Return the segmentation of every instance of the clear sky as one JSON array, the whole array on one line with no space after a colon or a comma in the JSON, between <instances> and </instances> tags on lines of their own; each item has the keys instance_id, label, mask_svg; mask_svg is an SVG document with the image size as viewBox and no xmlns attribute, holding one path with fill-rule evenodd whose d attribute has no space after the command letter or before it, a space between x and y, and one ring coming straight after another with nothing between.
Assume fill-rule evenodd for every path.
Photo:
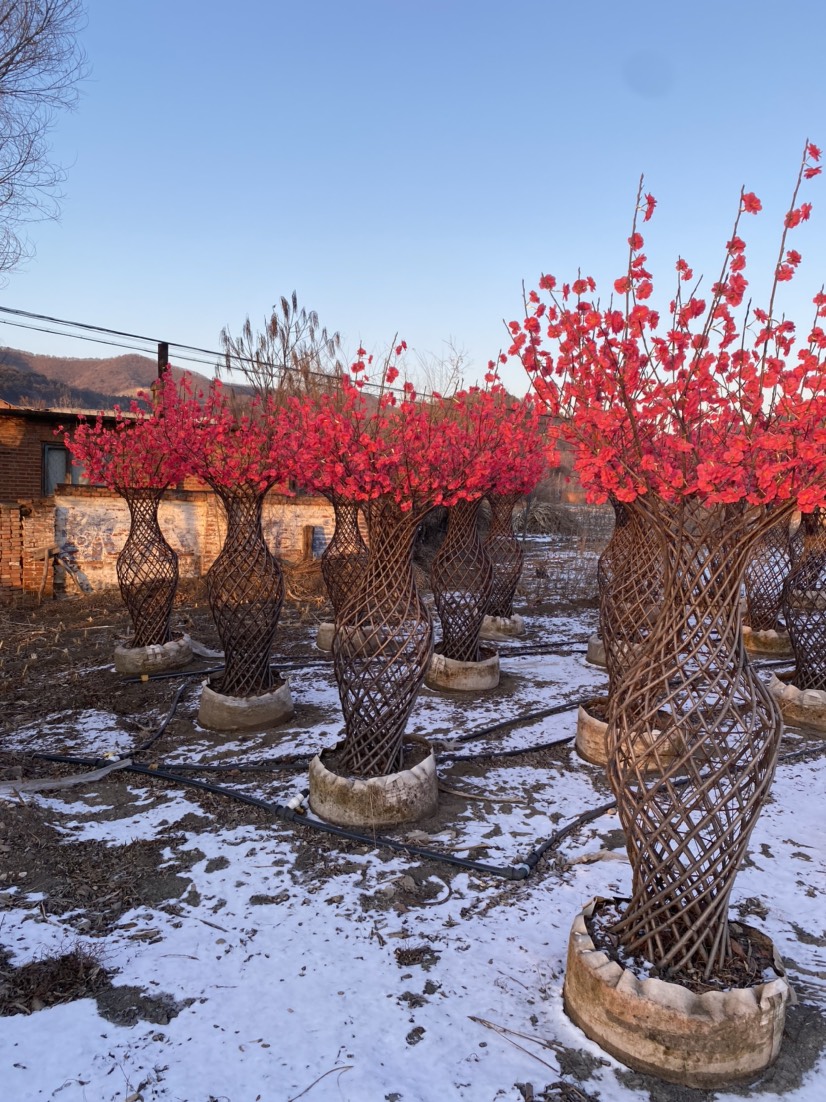
<instances>
[{"instance_id":1,"label":"clear sky","mask_svg":"<svg viewBox=\"0 0 826 1102\"><path fill-rule=\"evenodd\" d=\"M377 348L398 333L415 349L439 356L450 338L472 358L468 382L507 339L501 321L518 314L523 278L532 287L542 270L571 279L579 266L606 288L621 273L639 173L660 203L645 240L666 303L678 253L713 279L744 183L764 201L764 214L746 223L756 300L771 270L804 139L826 146L826 7L821 0L722 0L562 3L550 0L373 0L88 0L88 25L82 36L91 67L77 112L60 118L53 134L54 157L68 169L61 221L30 226L36 256L0 290L3 305L215 349L222 325L238 330L246 315L261 321L279 296L292 291L354 350L360 341ZM792 242L805 256L797 279L784 290L788 313L803 325L811 319L807 303L826 277L826 194L821 176L805 189L815 213ZM102 347L2 326L0 342L35 351L79 356L108 354ZM504 381L523 391L521 372L510 368Z\"/></svg>"}]
</instances>

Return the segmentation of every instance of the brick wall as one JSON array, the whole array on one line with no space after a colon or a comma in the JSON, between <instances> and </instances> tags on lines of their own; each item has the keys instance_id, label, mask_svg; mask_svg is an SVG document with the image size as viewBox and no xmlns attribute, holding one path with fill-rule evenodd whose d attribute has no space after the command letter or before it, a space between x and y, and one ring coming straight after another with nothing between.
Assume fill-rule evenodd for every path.
<instances>
[{"instance_id":1,"label":"brick wall","mask_svg":"<svg viewBox=\"0 0 826 1102\"><path fill-rule=\"evenodd\" d=\"M4 410L0 420L0 501L13 501L38 498L42 495L42 460L44 444L59 445L63 443L61 435L55 435L54 430L58 422L54 417L31 415L16 415Z\"/></svg>"},{"instance_id":2,"label":"brick wall","mask_svg":"<svg viewBox=\"0 0 826 1102\"><path fill-rule=\"evenodd\" d=\"M53 553L55 549L54 507L49 500L41 501L0 503L0 601L7 602L21 596L41 594L45 597L53 597L54 585Z\"/></svg>"}]
</instances>

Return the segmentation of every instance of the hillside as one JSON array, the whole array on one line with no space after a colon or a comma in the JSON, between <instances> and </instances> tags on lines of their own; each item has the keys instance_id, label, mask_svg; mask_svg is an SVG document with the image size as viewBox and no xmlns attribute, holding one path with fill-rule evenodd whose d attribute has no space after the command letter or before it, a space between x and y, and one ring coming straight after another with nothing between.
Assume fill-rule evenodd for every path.
<instances>
[{"instance_id":1,"label":"hillside","mask_svg":"<svg viewBox=\"0 0 826 1102\"><path fill-rule=\"evenodd\" d=\"M47 356L2 346L0 350L0 398L13 404L46 408L111 408L113 404L127 405L139 390L149 387L157 375L157 364L152 358L130 353L115 357L97 358L82 358ZM206 385L208 381L204 376L192 373L199 385Z\"/></svg>"},{"instance_id":2,"label":"hillside","mask_svg":"<svg viewBox=\"0 0 826 1102\"><path fill-rule=\"evenodd\" d=\"M127 407L132 399L129 395L114 395L88 388L72 387L38 373L21 371L0 361L0 398L13 405L38 409L111 409L115 403Z\"/></svg>"}]
</instances>

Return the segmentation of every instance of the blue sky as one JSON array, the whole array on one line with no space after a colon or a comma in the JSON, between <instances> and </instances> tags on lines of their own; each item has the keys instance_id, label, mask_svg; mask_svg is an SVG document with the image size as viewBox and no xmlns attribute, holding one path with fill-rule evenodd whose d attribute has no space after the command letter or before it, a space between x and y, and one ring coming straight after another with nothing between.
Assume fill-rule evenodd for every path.
<instances>
[{"instance_id":1,"label":"blue sky","mask_svg":"<svg viewBox=\"0 0 826 1102\"><path fill-rule=\"evenodd\" d=\"M780 227L805 137L826 146L826 15L820 2L698 0L690 5L594 0L588 4L474 0L243 0L230 5L194 0L88 0L88 25L82 36L92 69L76 113L59 117L53 136L54 155L68 170L60 223L37 223L28 230L37 255L0 290L0 304L214 349L222 325L238 330L246 315L261 321L279 296L292 291L354 350L360 341L377 348L399 333L413 349L439 356L450 338L472 359L468 382L507 339L501 321L518 313L523 278L532 287L542 270L570 279L580 267L607 289L622 269L639 173L660 202L645 241L666 302L678 253L713 279L744 183L764 201L764 214L745 223L756 301L774 264ZM805 188L815 213L791 243L805 256L800 272L783 294L788 313L802 325L810 320L808 301L826 277L826 197L820 177ZM35 351L81 356L107 353L98 346L3 326L0 342ZM509 368L504 379L515 390L525 389L520 370Z\"/></svg>"}]
</instances>

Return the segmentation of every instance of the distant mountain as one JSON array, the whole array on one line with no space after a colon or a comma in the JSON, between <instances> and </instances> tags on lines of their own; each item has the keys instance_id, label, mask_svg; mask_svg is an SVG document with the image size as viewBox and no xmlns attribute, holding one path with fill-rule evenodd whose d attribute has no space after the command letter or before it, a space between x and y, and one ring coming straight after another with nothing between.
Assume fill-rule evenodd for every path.
<instances>
[{"instance_id":1,"label":"distant mountain","mask_svg":"<svg viewBox=\"0 0 826 1102\"><path fill-rule=\"evenodd\" d=\"M35 372L25 372L5 364L0 359L0 398L13 405L27 408L67 410L71 409L106 410L117 404L127 408L133 399L127 395L111 395L87 388L74 388Z\"/></svg>"},{"instance_id":2,"label":"distant mountain","mask_svg":"<svg viewBox=\"0 0 826 1102\"><path fill-rule=\"evenodd\" d=\"M157 377L157 363L150 358L134 354L103 358L75 358L40 355L2 346L0 350L0 398L15 405L63 409L73 408L111 409L114 404L127 406L139 390L147 389ZM193 372L194 381L202 387L208 384L206 377Z\"/></svg>"}]
</instances>

